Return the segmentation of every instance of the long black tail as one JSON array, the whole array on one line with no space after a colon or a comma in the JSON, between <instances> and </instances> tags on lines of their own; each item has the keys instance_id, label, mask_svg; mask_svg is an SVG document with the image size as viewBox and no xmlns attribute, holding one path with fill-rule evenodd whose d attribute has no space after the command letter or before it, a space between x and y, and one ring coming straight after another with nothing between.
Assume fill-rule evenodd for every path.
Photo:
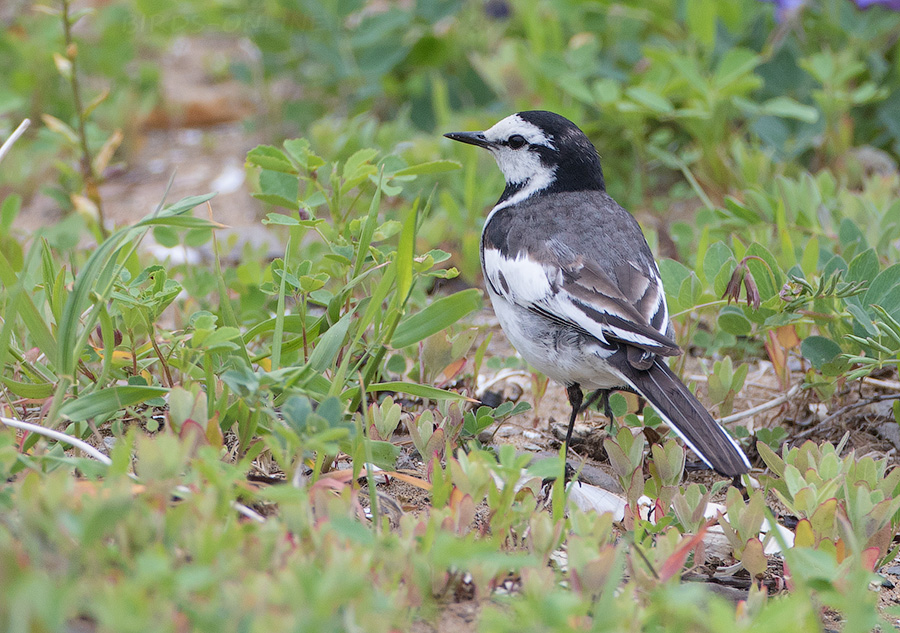
<instances>
[{"instance_id":1,"label":"long black tail","mask_svg":"<svg viewBox=\"0 0 900 633\"><path fill-rule=\"evenodd\" d=\"M705 463L722 475L733 477L748 472L750 467L749 461L734 439L720 426L667 365L664 359L657 357L648 369L637 369L628 362L626 350L621 349L607 359L622 375L633 389L646 399L681 438Z\"/></svg>"}]
</instances>

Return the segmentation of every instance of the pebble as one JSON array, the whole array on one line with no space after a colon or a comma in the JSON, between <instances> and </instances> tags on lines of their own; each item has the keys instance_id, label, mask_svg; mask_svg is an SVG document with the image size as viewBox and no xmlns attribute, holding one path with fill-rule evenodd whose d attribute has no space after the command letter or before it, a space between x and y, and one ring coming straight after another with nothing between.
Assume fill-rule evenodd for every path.
<instances>
[{"instance_id":1,"label":"pebble","mask_svg":"<svg viewBox=\"0 0 900 633\"><path fill-rule=\"evenodd\" d=\"M896 448L900 449L900 427L897 423L892 421L883 423L875 427L876 434L883 439L888 441Z\"/></svg>"}]
</instances>

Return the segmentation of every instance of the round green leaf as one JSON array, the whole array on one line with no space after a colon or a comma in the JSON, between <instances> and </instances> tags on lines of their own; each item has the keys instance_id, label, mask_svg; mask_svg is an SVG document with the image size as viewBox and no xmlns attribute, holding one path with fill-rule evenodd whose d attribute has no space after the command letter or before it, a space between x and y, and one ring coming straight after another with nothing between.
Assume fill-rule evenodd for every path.
<instances>
[{"instance_id":1,"label":"round green leaf","mask_svg":"<svg viewBox=\"0 0 900 633\"><path fill-rule=\"evenodd\" d=\"M609 404L614 416L618 418L627 414L628 410L628 404L626 399L621 393L614 393L609 396Z\"/></svg>"},{"instance_id":2,"label":"round green leaf","mask_svg":"<svg viewBox=\"0 0 900 633\"><path fill-rule=\"evenodd\" d=\"M821 336L809 336L801 342L801 354L812 364L814 368L819 369L826 363L833 361L841 352L840 346L832 340Z\"/></svg>"},{"instance_id":3,"label":"round green leaf","mask_svg":"<svg viewBox=\"0 0 900 633\"><path fill-rule=\"evenodd\" d=\"M741 309L733 306L726 306L721 310L717 321L719 328L728 333L737 336L745 336L749 335L752 329L752 325Z\"/></svg>"}]
</instances>

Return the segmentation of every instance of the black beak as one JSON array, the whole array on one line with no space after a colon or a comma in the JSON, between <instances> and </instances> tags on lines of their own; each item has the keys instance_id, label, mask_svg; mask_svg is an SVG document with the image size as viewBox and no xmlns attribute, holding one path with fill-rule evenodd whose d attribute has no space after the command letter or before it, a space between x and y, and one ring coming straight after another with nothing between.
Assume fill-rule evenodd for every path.
<instances>
[{"instance_id":1,"label":"black beak","mask_svg":"<svg viewBox=\"0 0 900 633\"><path fill-rule=\"evenodd\" d=\"M483 132L453 132L444 134L444 136L453 140L473 145L484 148L490 148L494 145L486 139Z\"/></svg>"}]
</instances>

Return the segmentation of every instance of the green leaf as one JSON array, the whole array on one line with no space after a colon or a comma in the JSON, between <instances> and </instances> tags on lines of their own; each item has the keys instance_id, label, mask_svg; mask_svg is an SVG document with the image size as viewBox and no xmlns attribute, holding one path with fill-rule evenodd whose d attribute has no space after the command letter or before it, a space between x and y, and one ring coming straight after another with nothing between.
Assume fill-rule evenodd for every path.
<instances>
[{"instance_id":1,"label":"green leaf","mask_svg":"<svg viewBox=\"0 0 900 633\"><path fill-rule=\"evenodd\" d=\"M22 200L21 196L14 194L9 194L0 205L0 233L4 234L8 233L14 221L19 214L21 208Z\"/></svg>"},{"instance_id":2,"label":"green leaf","mask_svg":"<svg viewBox=\"0 0 900 633\"><path fill-rule=\"evenodd\" d=\"M572 73L567 73L557 77L556 83L563 91L587 105L594 106L596 102L593 94L587 84L583 79Z\"/></svg>"},{"instance_id":3,"label":"green leaf","mask_svg":"<svg viewBox=\"0 0 900 633\"><path fill-rule=\"evenodd\" d=\"M734 266L734 257L730 248L722 242L718 241L708 247L702 263L703 272L707 285L713 284L722 270L728 268L733 270ZM716 295L720 297L725 288L720 289L714 288Z\"/></svg>"},{"instance_id":4,"label":"green leaf","mask_svg":"<svg viewBox=\"0 0 900 633\"><path fill-rule=\"evenodd\" d=\"M0 376L0 381L14 394L22 398L26 398L38 400L42 400L51 396L54 390L54 385L51 383L30 383L20 382L4 376Z\"/></svg>"},{"instance_id":5,"label":"green leaf","mask_svg":"<svg viewBox=\"0 0 900 633\"><path fill-rule=\"evenodd\" d=\"M184 216L170 217L163 216L144 220L141 225L147 227L183 228L188 229L216 229L223 228L224 225L210 220L206 218L183 215Z\"/></svg>"},{"instance_id":6,"label":"green leaf","mask_svg":"<svg viewBox=\"0 0 900 633\"><path fill-rule=\"evenodd\" d=\"M716 0L694 0L685 4L686 16L686 22L693 37L701 44L706 47L711 49L715 42L715 33L717 18L717 8L719 4Z\"/></svg>"},{"instance_id":7,"label":"green leaf","mask_svg":"<svg viewBox=\"0 0 900 633\"><path fill-rule=\"evenodd\" d=\"M878 274L880 269L879 260L875 250L870 248L860 253L851 260L846 278L846 281L855 282L873 280Z\"/></svg>"},{"instance_id":8,"label":"green leaf","mask_svg":"<svg viewBox=\"0 0 900 633\"><path fill-rule=\"evenodd\" d=\"M817 237L811 237L804 250L801 260L801 267L805 275L808 277L812 276L815 272L817 268L819 260L819 241Z\"/></svg>"},{"instance_id":9,"label":"green leaf","mask_svg":"<svg viewBox=\"0 0 900 633\"><path fill-rule=\"evenodd\" d=\"M560 460L556 457L534 460L534 462L526 469L530 477L540 478L541 480L550 479L555 479L563 474ZM574 486L578 484L573 482Z\"/></svg>"},{"instance_id":10,"label":"green leaf","mask_svg":"<svg viewBox=\"0 0 900 633\"><path fill-rule=\"evenodd\" d=\"M900 284L900 264L894 264L877 275L864 295L861 301L865 307L874 304L883 305L885 298L894 287Z\"/></svg>"},{"instance_id":11,"label":"green leaf","mask_svg":"<svg viewBox=\"0 0 900 633\"><path fill-rule=\"evenodd\" d=\"M854 303L847 303L846 308L850 314L854 317L855 321L865 330L868 336L876 336L880 333L868 312Z\"/></svg>"},{"instance_id":12,"label":"green leaf","mask_svg":"<svg viewBox=\"0 0 900 633\"><path fill-rule=\"evenodd\" d=\"M331 366L344 343L349 327L355 316L355 312L348 312L326 331L317 342L309 357L308 366L317 372L322 372Z\"/></svg>"},{"instance_id":13,"label":"green leaf","mask_svg":"<svg viewBox=\"0 0 900 633\"><path fill-rule=\"evenodd\" d=\"M690 271L688 276L682 283L678 293L678 302L683 309L691 308L697 305L702 291L701 285L699 279L693 271Z\"/></svg>"},{"instance_id":14,"label":"green leaf","mask_svg":"<svg viewBox=\"0 0 900 633\"><path fill-rule=\"evenodd\" d=\"M628 411L628 404L626 398L620 393L614 393L609 396L609 402L610 408L614 416L618 418L624 416Z\"/></svg>"},{"instance_id":15,"label":"green leaf","mask_svg":"<svg viewBox=\"0 0 900 633\"><path fill-rule=\"evenodd\" d=\"M812 364L814 368L819 369L826 363L833 361L841 352L840 346L832 340L821 336L814 335L806 338L801 342L801 354Z\"/></svg>"},{"instance_id":16,"label":"green leaf","mask_svg":"<svg viewBox=\"0 0 900 633\"><path fill-rule=\"evenodd\" d=\"M301 201L301 206L305 209L310 210L327 203L328 199L323 191L317 190ZM314 221L311 220L307 222Z\"/></svg>"},{"instance_id":17,"label":"green leaf","mask_svg":"<svg viewBox=\"0 0 900 633\"><path fill-rule=\"evenodd\" d=\"M458 170L463 166L460 162L453 160L435 160L410 166L393 173L391 177L415 176L441 173Z\"/></svg>"},{"instance_id":18,"label":"green leaf","mask_svg":"<svg viewBox=\"0 0 900 633\"><path fill-rule=\"evenodd\" d=\"M296 175L298 173L292 162L282 151L275 147L267 145L260 145L248 152L246 160L249 164L259 167L266 170Z\"/></svg>"},{"instance_id":19,"label":"green leaf","mask_svg":"<svg viewBox=\"0 0 900 633\"><path fill-rule=\"evenodd\" d=\"M312 171L323 165L325 161L310 150L310 144L308 140L304 139L291 139L284 142L283 146L300 167L308 171Z\"/></svg>"},{"instance_id":20,"label":"green leaf","mask_svg":"<svg viewBox=\"0 0 900 633\"><path fill-rule=\"evenodd\" d=\"M102 416L107 416L129 406L134 406L152 398L164 395L170 391L166 388L153 386L124 385L104 389L67 401L60 409L61 416L72 421L78 422Z\"/></svg>"},{"instance_id":21,"label":"green leaf","mask_svg":"<svg viewBox=\"0 0 900 633\"><path fill-rule=\"evenodd\" d=\"M95 249L76 277L71 291L68 296L59 325L58 338L59 373L67 378L75 375L76 365L89 332L95 322L85 322L83 314L88 307L107 300L113 290L113 276L119 267L116 261L116 256L126 240L138 233L137 229L149 220L145 220L132 228L121 229L108 238ZM67 385L61 384L60 388L65 389Z\"/></svg>"},{"instance_id":22,"label":"green leaf","mask_svg":"<svg viewBox=\"0 0 900 633\"><path fill-rule=\"evenodd\" d=\"M368 440L366 440L371 450L369 457L374 465L386 470L391 470L395 467L397 458L401 451L400 446L394 444L390 442L384 441Z\"/></svg>"},{"instance_id":23,"label":"green leaf","mask_svg":"<svg viewBox=\"0 0 900 633\"><path fill-rule=\"evenodd\" d=\"M3 315L4 324L0 329L3 333L2 346L0 350L0 359L4 360L9 350L8 343L17 314L20 316L35 344L53 365L58 361L58 344L46 321L46 315L39 311L33 300L30 287L26 289L27 272L32 269L32 264L39 255L41 249L35 244L29 251L22 276L17 277L14 268L0 250L0 284L4 286L6 306Z\"/></svg>"},{"instance_id":24,"label":"green leaf","mask_svg":"<svg viewBox=\"0 0 900 633\"><path fill-rule=\"evenodd\" d=\"M690 276L691 271L681 263L671 259L661 259L658 263L661 280L666 291L670 309L674 313L694 306L684 306L679 303L679 291L683 282Z\"/></svg>"},{"instance_id":25,"label":"green leaf","mask_svg":"<svg viewBox=\"0 0 900 633\"><path fill-rule=\"evenodd\" d=\"M416 343L450 326L472 312L481 308L482 302L482 293L480 289L471 288L437 300L423 310L404 319L399 325L391 341L391 345L395 348L402 348Z\"/></svg>"},{"instance_id":26,"label":"green leaf","mask_svg":"<svg viewBox=\"0 0 900 633\"><path fill-rule=\"evenodd\" d=\"M810 124L815 123L819 118L819 112L815 107L804 105L787 96L778 96L763 103L760 112L765 115L794 119Z\"/></svg>"},{"instance_id":27,"label":"green leaf","mask_svg":"<svg viewBox=\"0 0 900 633\"><path fill-rule=\"evenodd\" d=\"M769 468L774 473L779 477L783 476L785 465L784 461L766 444L762 442L757 442L757 449L764 462Z\"/></svg>"},{"instance_id":28,"label":"green leaf","mask_svg":"<svg viewBox=\"0 0 900 633\"><path fill-rule=\"evenodd\" d=\"M260 192L253 194L256 198L268 203L294 210L298 208L298 180L296 176L286 173L264 169L260 172L259 179Z\"/></svg>"},{"instance_id":29,"label":"green leaf","mask_svg":"<svg viewBox=\"0 0 900 633\"><path fill-rule=\"evenodd\" d=\"M752 210L743 203L729 196L724 200L726 210L735 218L749 224L754 224L760 221L760 214L757 212Z\"/></svg>"},{"instance_id":30,"label":"green leaf","mask_svg":"<svg viewBox=\"0 0 900 633\"><path fill-rule=\"evenodd\" d=\"M375 192L370 205L369 211L365 219L365 223L361 232L358 244L355 258L355 262L351 278L356 278L360 273L368 253L368 250L375 232L375 227L377 220L377 216L381 200L381 188L379 187ZM380 173L379 180L383 179L383 173Z\"/></svg>"},{"instance_id":31,"label":"green leaf","mask_svg":"<svg viewBox=\"0 0 900 633\"><path fill-rule=\"evenodd\" d=\"M867 245L865 237L860 227L855 220L844 218L841 222L838 229L838 236L840 244L844 247L845 251L844 253L845 257L852 257L857 247L863 248ZM853 249L849 254L846 249Z\"/></svg>"},{"instance_id":32,"label":"green leaf","mask_svg":"<svg viewBox=\"0 0 900 633\"><path fill-rule=\"evenodd\" d=\"M406 301L412 286L413 264L418 211L417 204L408 212L399 238L398 247L395 258L396 275L397 283L395 295L395 307L401 307Z\"/></svg>"},{"instance_id":33,"label":"green leaf","mask_svg":"<svg viewBox=\"0 0 900 633\"><path fill-rule=\"evenodd\" d=\"M666 114L670 114L674 111L674 107L666 98L659 94L642 87L632 87L626 90L626 95L634 101L657 113Z\"/></svg>"},{"instance_id":34,"label":"green leaf","mask_svg":"<svg viewBox=\"0 0 900 633\"><path fill-rule=\"evenodd\" d=\"M285 226L297 226L301 224L301 221L297 218L279 213L268 213L263 221L264 224L269 224Z\"/></svg>"},{"instance_id":35,"label":"green leaf","mask_svg":"<svg viewBox=\"0 0 900 633\"><path fill-rule=\"evenodd\" d=\"M376 173L376 167L370 162L378 153L376 149L367 148L359 150L349 157L345 163L342 173L343 182L341 191L345 191L360 184L370 176Z\"/></svg>"},{"instance_id":36,"label":"green leaf","mask_svg":"<svg viewBox=\"0 0 900 633\"><path fill-rule=\"evenodd\" d=\"M716 88L723 89L746 75L751 75L753 70L759 65L761 57L749 49L743 48L732 48L725 53L716 68L714 78Z\"/></svg>"},{"instance_id":37,"label":"green leaf","mask_svg":"<svg viewBox=\"0 0 900 633\"><path fill-rule=\"evenodd\" d=\"M848 265L844 259L839 255L835 255L829 259L822 270L821 277L825 279L829 278L836 272L840 270L846 274L848 271Z\"/></svg>"},{"instance_id":38,"label":"green leaf","mask_svg":"<svg viewBox=\"0 0 900 633\"><path fill-rule=\"evenodd\" d=\"M368 393L381 392L387 391L392 392L404 393L418 397L436 400L470 400L467 397L461 394L436 388L429 386L416 383L410 383L399 381L390 381L392 382L375 383L368 386L366 390Z\"/></svg>"},{"instance_id":39,"label":"green leaf","mask_svg":"<svg viewBox=\"0 0 900 633\"><path fill-rule=\"evenodd\" d=\"M741 309L735 306L725 306L721 310L717 320L718 326L726 332L738 336L746 336L750 334L752 330L752 324L746 317Z\"/></svg>"},{"instance_id":40,"label":"green leaf","mask_svg":"<svg viewBox=\"0 0 900 633\"><path fill-rule=\"evenodd\" d=\"M218 193L212 192L210 193L194 196L185 197L169 206L165 207L158 215L152 215L142 220L139 224L143 225L162 222L164 218L169 218L186 212L210 200L215 197Z\"/></svg>"}]
</instances>

